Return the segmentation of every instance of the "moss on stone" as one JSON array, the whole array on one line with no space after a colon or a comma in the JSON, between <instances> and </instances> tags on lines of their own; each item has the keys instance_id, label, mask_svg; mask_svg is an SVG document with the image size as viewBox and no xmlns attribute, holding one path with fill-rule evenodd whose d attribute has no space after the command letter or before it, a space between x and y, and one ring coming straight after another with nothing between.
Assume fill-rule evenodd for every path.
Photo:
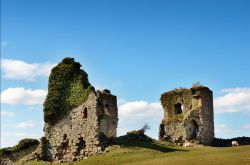
<instances>
[{"instance_id":1,"label":"moss on stone","mask_svg":"<svg viewBox=\"0 0 250 165\"><path fill-rule=\"evenodd\" d=\"M74 58L70 58L66 57L59 64L52 69L49 79L48 89L48 93L46 99L44 103L44 121L50 124L54 124L67 114L71 109L79 105L85 101L92 90L89 88L90 84L88 80L88 76L86 72L80 69L81 66L80 63L74 61Z\"/></svg>"},{"instance_id":2,"label":"moss on stone","mask_svg":"<svg viewBox=\"0 0 250 165\"><path fill-rule=\"evenodd\" d=\"M174 111L175 113L174 105L179 102L179 103L181 103L185 106L186 106L190 103L189 102L191 96L191 92L190 90L185 88L180 88L182 89L176 89L169 92L167 92L161 95L161 103L164 108L164 110L167 110L169 115L175 115ZM176 102L177 100L178 102Z\"/></svg>"},{"instance_id":3,"label":"moss on stone","mask_svg":"<svg viewBox=\"0 0 250 165\"><path fill-rule=\"evenodd\" d=\"M200 96L200 92L204 90L209 90L208 87L203 86L198 83L195 83L190 89L184 88L178 88L168 92L163 93L161 96L161 103L164 109L168 115L168 118L166 122L165 120L166 123L177 122L181 122L187 112L184 111L182 114L176 114L175 111L175 104L180 103L182 104L184 108L190 111L191 109L192 111L192 98L199 98Z\"/></svg>"},{"instance_id":4,"label":"moss on stone","mask_svg":"<svg viewBox=\"0 0 250 165\"><path fill-rule=\"evenodd\" d=\"M184 117L184 116L183 112L182 114L174 115L170 117L169 117L163 121L165 123L163 124L177 123L181 123Z\"/></svg>"}]
</instances>

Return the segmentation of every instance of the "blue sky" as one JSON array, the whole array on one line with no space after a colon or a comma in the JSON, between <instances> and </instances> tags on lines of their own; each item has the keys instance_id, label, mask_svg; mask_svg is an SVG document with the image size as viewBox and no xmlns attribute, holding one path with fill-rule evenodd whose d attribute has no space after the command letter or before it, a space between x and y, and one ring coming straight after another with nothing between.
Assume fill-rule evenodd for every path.
<instances>
[{"instance_id":1,"label":"blue sky","mask_svg":"<svg viewBox=\"0 0 250 165\"><path fill-rule=\"evenodd\" d=\"M109 88L119 99L119 126L118 131L120 135L131 129L138 129L147 121L151 127L148 134L156 138L159 124L163 116L163 112L159 103L160 94L177 87L190 87L193 83L198 82L209 87L214 92L215 130L216 136L225 138L239 136L250 136L250 78L249 74L250 66L250 1L246 0L202 0L179 0L175 1L143 0L98 1L66 0L1 0L1 143L2 147L13 145L22 138L30 136L37 138L42 136L43 121L42 104L47 88L48 75L51 67L65 57L73 57L82 64L83 68L89 75L90 82L99 89Z\"/></svg>"}]
</instances>

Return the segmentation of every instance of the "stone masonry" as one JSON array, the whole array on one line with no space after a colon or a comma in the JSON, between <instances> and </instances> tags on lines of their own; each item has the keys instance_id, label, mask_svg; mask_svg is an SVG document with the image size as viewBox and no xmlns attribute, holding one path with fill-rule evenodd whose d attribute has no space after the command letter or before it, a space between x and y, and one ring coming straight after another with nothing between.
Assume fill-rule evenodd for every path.
<instances>
[{"instance_id":1,"label":"stone masonry","mask_svg":"<svg viewBox=\"0 0 250 165\"><path fill-rule=\"evenodd\" d=\"M214 126L213 103L213 96L212 92L209 88L199 85L195 85L189 89L182 88L167 92L161 95L161 103L163 107L164 111L164 117L160 125L159 132L159 138L164 140L178 144L182 144L188 142L193 142L202 144L207 145L212 145L214 137Z\"/></svg>"},{"instance_id":2,"label":"stone masonry","mask_svg":"<svg viewBox=\"0 0 250 165\"><path fill-rule=\"evenodd\" d=\"M45 137L42 148L44 148L41 157L46 160L51 161L70 161L82 159L89 156L100 153L105 149L108 140L116 137L116 131L118 119L117 108L117 103L116 96L112 95L108 89L103 91L94 91L89 94L88 99L84 103L70 111L69 115L68 115L54 125L50 125L46 123L44 127Z\"/></svg>"}]
</instances>

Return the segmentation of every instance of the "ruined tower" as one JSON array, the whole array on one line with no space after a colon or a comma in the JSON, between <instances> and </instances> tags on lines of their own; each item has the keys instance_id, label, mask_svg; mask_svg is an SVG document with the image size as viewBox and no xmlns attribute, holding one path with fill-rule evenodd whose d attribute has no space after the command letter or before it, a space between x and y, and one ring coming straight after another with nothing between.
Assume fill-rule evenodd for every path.
<instances>
[{"instance_id":1,"label":"ruined tower","mask_svg":"<svg viewBox=\"0 0 250 165\"><path fill-rule=\"evenodd\" d=\"M107 147L107 141L116 137L116 131L118 120L118 113L116 96L112 95L109 90L99 91L94 89L88 81L88 77L87 73L80 69L81 65L72 58L65 58L56 66L52 70L49 80L48 94L44 104L44 118L45 122L44 129L44 136L41 141L40 149L41 151L40 156L43 160L56 161L69 161L82 159L89 156L100 153Z\"/></svg>"},{"instance_id":2,"label":"ruined tower","mask_svg":"<svg viewBox=\"0 0 250 165\"><path fill-rule=\"evenodd\" d=\"M213 104L213 96L212 92L209 88L199 85L193 85L193 87L189 89L182 88L173 90L162 94L161 97L161 103L163 107L164 111L164 117L160 125L159 132L159 138L170 142L182 144L186 142L197 142L206 145L211 145L213 141L214 135L214 127Z\"/></svg>"}]
</instances>

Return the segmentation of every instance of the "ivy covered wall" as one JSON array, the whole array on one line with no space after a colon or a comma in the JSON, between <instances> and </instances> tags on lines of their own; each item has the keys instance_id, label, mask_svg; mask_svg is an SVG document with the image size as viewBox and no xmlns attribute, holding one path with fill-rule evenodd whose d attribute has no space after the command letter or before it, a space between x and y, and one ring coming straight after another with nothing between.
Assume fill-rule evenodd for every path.
<instances>
[{"instance_id":1,"label":"ivy covered wall","mask_svg":"<svg viewBox=\"0 0 250 165\"><path fill-rule=\"evenodd\" d=\"M65 116L71 109L77 106L86 101L89 94L93 89L90 84L88 80L88 75L84 70L80 69L82 65L78 62L75 62L73 58L66 57L58 65L53 68L49 77L48 92L46 99L44 103L44 121L49 124L55 124L59 120Z\"/></svg>"}]
</instances>

